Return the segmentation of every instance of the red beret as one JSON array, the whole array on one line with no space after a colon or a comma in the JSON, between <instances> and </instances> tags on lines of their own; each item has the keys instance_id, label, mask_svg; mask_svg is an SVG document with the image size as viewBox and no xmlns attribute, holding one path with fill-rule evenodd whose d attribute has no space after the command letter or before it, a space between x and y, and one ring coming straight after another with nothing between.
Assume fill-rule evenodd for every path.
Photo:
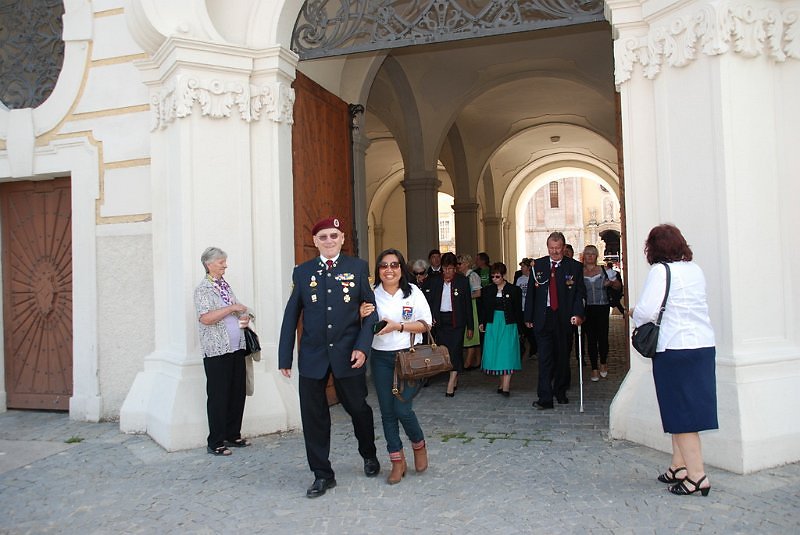
<instances>
[{"instance_id":1,"label":"red beret","mask_svg":"<svg viewBox=\"0 0 800 535\"><path fill-rule=\"evenodd\" d=\"M334 228L341 231L341 224L338 218L329 217L321 220L316 223L312 229L312 236L316 236L317 233L323 229Z\"/></svg>"}]
</instances>

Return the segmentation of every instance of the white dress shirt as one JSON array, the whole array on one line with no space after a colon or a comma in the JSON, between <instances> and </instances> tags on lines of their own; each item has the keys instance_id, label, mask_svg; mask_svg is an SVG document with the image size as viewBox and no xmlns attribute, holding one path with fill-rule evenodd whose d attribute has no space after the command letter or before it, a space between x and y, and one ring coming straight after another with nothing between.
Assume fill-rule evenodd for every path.
<instances>
[{"instance_id":1,"label":"white dress shirt","mask_svg":"<svg viewBox=\"0 0 800 535\"><path fill-rule=\"evenodd\" d=\"M403 297L403 292L399 288L393 296L384 290L381 283L375 289L376 308L379 320L388 319L397 322L411 322L423 319L430 327L432 323L432 315L427 301L422 291L415 285L411 284L411 294L407 297ZM373 339L372 348L383 351L395 351L408 348L410 343L410 334L406 332L393 331L383 335L375 335ZM420 343L422 339L422 335L418 333L415 336L415 344Z\"/></svg>"},{"instance_id":2,"label":"white dress shirt","mask_svg":"<svg viewBox=\"0 0 800 535\"><path fill-rule=\"evenodd\" d=\"M656 352L661 352L667 349L691 349L715 346L715 338L708 311L706 296L706 282L701 268L693 262L680 261L669 263L671 276L670 288L660 328ZM655 264L651 268L642 291L635 306L632 318L634 325L638 326L651 321L656 322L666 287L666 271L663 265Z\"/></svg>"}]
</instances>

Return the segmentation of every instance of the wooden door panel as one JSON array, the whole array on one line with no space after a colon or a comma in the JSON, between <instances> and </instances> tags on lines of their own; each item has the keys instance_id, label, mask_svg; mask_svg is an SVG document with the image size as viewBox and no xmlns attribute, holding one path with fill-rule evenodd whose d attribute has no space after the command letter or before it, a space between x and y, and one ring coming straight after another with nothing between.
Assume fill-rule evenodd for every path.
<instances>
[{"instance_id":1,"label":"wooden door panel","mask_svg":"<svg viewBox=\"0 0 800 535\"><path fill-rule=\"evenodd\" d=\"M5 184L0 187L0 207L2 211L4 327L7 404L9 408L28 408L68 410L72 387L72 283L71 196L69 177L54 180Z\"/></svg>"},{"instance_id":2,"label":"wooden door panel","mask_svg":"<svg viewBox=\"0 0 800 535\"><path fill-rule=\"evenodd\" d=\"M295 263L299 264L318 255L311 238L311 230L317 221L325 217L339 217L346 237L343 252L353 255L355 240L354 233L351 122L348 104L326 90L298 71L293 86L295 90L294 121L292 132L294 190ZM331 380L328 385L327 394L329 404L336 404L338 400Z\"/></svg>"},{"instance_id":3,"label":"wooden door panel","mask_svg":"<svg viewBox=\"0 0 800 535\"><path fill-rule=\"evenodd\" d=\"M351 122L349 105L299 72L293 86L295 90L294 121L292 133L294 187L295 261L300 263L316 256L319 252L313 245L310 232L317 220L331 216L340 218L346 236L344 251L353 255L354 238L352 161Z\"/></svg>"}]
</instances>

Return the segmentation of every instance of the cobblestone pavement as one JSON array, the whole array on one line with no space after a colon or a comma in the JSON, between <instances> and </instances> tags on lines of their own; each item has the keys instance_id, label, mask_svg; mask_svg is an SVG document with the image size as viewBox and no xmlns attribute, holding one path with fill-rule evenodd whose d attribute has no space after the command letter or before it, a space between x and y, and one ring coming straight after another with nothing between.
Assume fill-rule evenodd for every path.
<instances>
[{"instance_id":1,"label":"cobblestone pavement","mask_svg":"<svg viewBox=\"0 0 800 535\"><path fill-rule=\"evenodd\" d=\"M627 368L622 351L612 350L609 378L592 384L585 367L585 413L579 413L576 374L569 404L543 412L533 410L536 360L524 359L524 371L514 377L510 399L495 394L496 380L473 370L463 375L455 398L445 398L443 381L434 381L414 403L429 444L431 468L421 476L411 470L402 483L391 487L383 480L390 466L385 454L381 455L382 475L374 480L364 477L349 419L339 405L333 408L334 430L331 456L339 485L317 500L306 499L305 490L313 478L306 464L301 432L255 437L253 447L237 450L228 458L211 457L204 448L168 454L146 436L121 434L116 423L84 423L70 421L65 414L14 410L0 415L0 533L217 533L228 532L396 534L414 530L424 533L672 533L680 531L711 533L797 533L800 529L800 463L742 476L708 466L713 488L708 498L672 496L654 477L669 464L669 455L624 441L611 441L607 435L609 403ZM613 347L622 348L623 325L621 317L612 317ZM379 451L385 452L376 401L373 394L369 399L375 411ZM83 440L67 445L70 438Z\"/></svg>"}]
</instances>

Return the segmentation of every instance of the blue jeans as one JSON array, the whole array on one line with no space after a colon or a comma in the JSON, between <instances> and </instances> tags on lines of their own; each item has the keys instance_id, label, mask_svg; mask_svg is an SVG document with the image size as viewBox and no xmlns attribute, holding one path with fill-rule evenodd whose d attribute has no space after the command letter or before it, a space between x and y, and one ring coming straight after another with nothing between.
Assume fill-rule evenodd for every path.
<instances>
[{"instance_id":1,"label":"blue jeans","mask_svg":"<svg viewBox=\"0 0 800 535\"><path fill-rule=\"evenodd\" d=\"M420 386L420 381L413 387L406 385L401 396L407 401L402 402L392 394L393 377L396 351L381 351L372 349L370 361L372 368L372 375L379 404L383 429L387 444L387 452L392 453L401 451L403 447L398 426L402 424L408 438L415 444L425 439L416 415L413 410L412 398Z\"/></svg>"}]
</instances>

